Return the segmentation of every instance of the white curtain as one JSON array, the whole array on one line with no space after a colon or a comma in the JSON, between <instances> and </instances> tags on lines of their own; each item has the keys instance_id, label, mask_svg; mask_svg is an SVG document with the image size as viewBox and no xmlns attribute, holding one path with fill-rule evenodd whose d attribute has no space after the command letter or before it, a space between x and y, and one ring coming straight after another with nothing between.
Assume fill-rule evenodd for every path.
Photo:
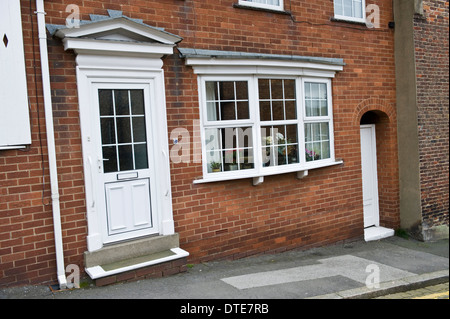
<instances>
[{"instance_id":1,"label":"white curtain","mask_svg":"<svg viewBox=\"0 0 450 319\"><path fill-rule=\"evenodd\" d=\"M221 163L223 171L223 163L221 153L220 140L221 142L220 133L220 129L214 128L205 128L205 139L207 160L208 172L212 172L211 164L212 162ZM218 82L206 82L206 101L207 121L217 121L217 108L218 98L215 94L216 90L218 93Z\"/></svg>"},{"instance_id":2,"label":"white curtain","mask_svg":"<svg viewBox=\"0 0 450 319\"><path fill-rule=\"evenodd\" d=\"M278 6L280 1L281 0L247 0L250 2L265 4Z\"/></svg>"}]
</instances>

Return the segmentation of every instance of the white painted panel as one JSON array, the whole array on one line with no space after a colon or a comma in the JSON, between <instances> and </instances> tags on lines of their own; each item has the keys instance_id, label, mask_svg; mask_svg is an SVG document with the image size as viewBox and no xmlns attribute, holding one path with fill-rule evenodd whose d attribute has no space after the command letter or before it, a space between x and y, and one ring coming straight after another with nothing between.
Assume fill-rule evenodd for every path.
<instances>
[{"instance_id":1,"label":"white painted panel","mask_svg":"<svg viewBox=\"0 0 450 319\"><path fill-rule=\"evenodd\" d=\"M27 87L24 54L21 13L19 0L9 0L0 2L0 115L0 149L6 149L13 148L24 145L31 144L31 136L29 114Z\"/></svg>"},{"instance_id":2,"label":"white painted panel","mask_svg":"<svg viewBox=\"0 0 450 319\"><path fill-rule=\"evenodd\" d=\"M131 186L132 195L133 213L133 228L152 227L151 213L150 192L149 179L145 179L138 182L134 182Z\"/></svg>"},{"instance_id":3,"label":"white painted panel","mask_svg":"<svg viewBox=\"0 0 450 319\"><path fill-rule=\"evenodd\" d=\"M149 179L143 179L139 180L135 180L110 183L105 184L108 229L109 235L113 235L140 230L153 227L152 223L150 191L150 186Z\"/></svg>"},{"instance_id":4,"label":"white painted panel","mask_svg":"<svg viewBox=\"0 0 450 319\"><path fill-rule=\"evenodd\" d=\"M105 184L108 218L108 229L110 234L126 231L127 227L126 214L126 204L129 203L126 186L124 183L116 183L112 184Z\"/></svg>"}]
</instances>

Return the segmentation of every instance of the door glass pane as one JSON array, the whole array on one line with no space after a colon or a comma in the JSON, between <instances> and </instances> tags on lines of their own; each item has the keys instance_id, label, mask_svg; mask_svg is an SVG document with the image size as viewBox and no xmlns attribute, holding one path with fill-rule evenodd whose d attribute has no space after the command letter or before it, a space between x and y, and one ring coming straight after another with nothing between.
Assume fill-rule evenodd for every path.
<instances>
[{"instance_id":1,"label":"door glass pane","mask_svg":"<svg viewBox=\"0 0 450 319\"><path fill-rule=\"evenodd\" d=\"M116 141L115 134L115 127L114 118L102 118L101 121L102 142L102 144L115 144L115 139Z\"/></svg>"},{"instance_id":2,"label":"door glass pane","mask_svg":"<svg viewBox=\"0 0 450 319\"><path fill-rule=\"evenodd\" d=\"M113 102L112 91L110 90L99 90L99 96L100 114L101 116L114 115L113 106Z\"/></svg>"},{"instance_id":3,"label":"door glass pane","mask_svg":"<svg viewBox=\"0 0 450 319\"><path fill-rule=\"evenodd\" d=\"M128 115L130 114L130 110L128 95L128 90L114 90L115 100L115 105L116 115Z\"/></svg>"},{"instance_id":4,"label":"door glass pane","mask_svg":"<svg viewBox=\"0 0 450 319\"><path fill-rule=\"evenodd\" d=\"M117 130L118 142L119 144L124 143L131 143L131 132L130 119L129 117L125 117L123 118L116 118L117 124Z\"/></svg>"},{"instance_id":5,"label":"door glass pane","mask_svg":"<svg viewBox=\"0 0 450 319\"><path fill-rule=\"evenodd\" d=\"M134 117L133 120L133 141L136 142L145 142L146 140L146 131L145 118L143 117Z\"/></svg>"},{"instance_id":6,"label":"door glass pane","mask_svg":"<svg viewBox=\"0 0 450 319\"><path fill-rule=\"evenodd\" d=\"M103 161L104 171L105 173L116 172L118 171L117 163L117 159L116 146L107 146L103 147Z\"/></svg>"},{"instance_id":7,"label":"door glass pane","mask_svg":"<svg viewBox=\"0 0 450 319\"><path fill-rule=\"evenodd\" d=\"M144 115L144 103L143 90L130 90L131 103L132 113L134 115Z\"/></svg>"},{"instance_id":8,"label":"door glass pane","mask_svg":"<svg viewBox=\"0 0 450 319\"><path fill-rule=\"evenodd\" d=\"M103 165L105 173L143 169L149 169L147 147L147 129L145 113L144 96L144 90L115 90L101 89L99 92L100 122L103 154Z\"/></svg>"},{"instance_id":9,"label":"door glass pane","mask_svg":"<svg viewBox=\"0 0 450 319\"><path fill-rule=\"evenodd\" d=\"M148 162L147 145L145 144L134 145L135 159L135 169L146 169L149 167Z\"/></svg>"},{"instance_id":10,"label":"door glass pane","mask_svg":"<svg viewBox=\"0 0 450 319\"><path fill-rule=\"evenodd\" d=\"M122 145L118 147L119 151L119 155L120 171L124 171L133 170L134 166L133 159L133 153L132 146L130 145Z\"/></svg>"}]
</instances>

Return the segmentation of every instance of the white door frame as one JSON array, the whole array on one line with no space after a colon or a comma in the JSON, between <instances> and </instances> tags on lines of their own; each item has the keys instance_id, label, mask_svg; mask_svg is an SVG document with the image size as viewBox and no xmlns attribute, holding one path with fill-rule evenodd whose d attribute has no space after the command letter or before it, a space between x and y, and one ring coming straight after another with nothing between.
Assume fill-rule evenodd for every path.
<instances>
[{"instance_id":1,"label":"white door frame","mask_svg":"<svg viewBox=\"0 0 450 319\"><path fill-rule=\"evenodd\" d=\"M149 59L143 60L139 69L135 69L136 61L130 57L108 57L108 67L105 69L105 59L101 56L77 55L77 75L81 130L85 180L88 227L87 243L89 252L101 249L103 245L110 242L105 235L105 209L103 205L104 190L99 189L100 181L97 172L103 169L102 157L98 150L98 122L92 123L99 120L92 115L93 99L96 86L100 83L109 83L126 87L132 85L147 85L150 89L150 112L152 127L152 135L158 137L153 140L152 150L153 158L150 159L155 173L154 186L153 206L156 211L157 230L160 235L169 235L174 234L174 227L171 192L167 123L163 70L161 68L163 62L159 59ZM103 68L97 68L100 64Z\"/></svg>"},{"instance_id":2,"label":"white door frame","mask_svg":"<svg viewBox=\"0 0 450 319\"><path fill-rule=\"evenodd\" d=\"M92 172L94 177L96 193L101 194L95 198L100 212L105 210L106 214L99 214L103 231L102 235L104 244L158 233L158 219L156 203L156 190L157 186L155 170L158 160L154 143L154 125L152 119L156 117L155 110L155 79L136 79L136 83L118 83L110 78L107 82L92 82L90 117L92 134L91 141L97 149L95 160L96 165ZM122 172L104 173L105 160L102 153L102 144L98 89L109 89L114 90L123 89L127 90L136 89L143 89L146 124L146 128L148 163L148 168L143 170L135 170ZM131 201L127 204L129 208L127 215L113 215L111 211L116 211L119 206L126 203L117 202L119 196L111 197L110 193L133 196L131 192L123 193L119 191L124 189L131 190L141 188L145 186L149 188L149 200ZM138 217L143 222L146 216L132 216L131 212L136 211L143 213L144 209L148 211L150 219L146 225L136 226L139 222L131 219ZM119 225L113 223L114 217L120 217L120 228L116 230L112 228ZM116 205L109 205L108 202L114 202ZM125 184L129 187L118 187ZM134 208L141 207L135 211ZM131 223L136 225L131 227Z\"/></svg>"},{"instance_id":3,"label":"white door frame","mask_svg":"<svg viewBox=\"0 0 450 319\"><path fill-rule=\"evenodd\" d=\"M380 223L379 210L378 178L377 169L377 160L376 137L376 124L360 125L361 149L361 160L362 172L363 194L364 216L364 228L374 226L378 227ZM369 136L363 138L364 132L368 132Z\"/></svg>"}]
</instances>

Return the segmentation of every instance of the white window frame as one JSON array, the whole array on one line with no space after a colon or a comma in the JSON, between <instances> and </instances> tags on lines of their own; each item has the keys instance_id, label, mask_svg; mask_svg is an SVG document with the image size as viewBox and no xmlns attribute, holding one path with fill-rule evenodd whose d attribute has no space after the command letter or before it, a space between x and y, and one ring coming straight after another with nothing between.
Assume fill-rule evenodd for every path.
<instances>
[{"instance_id":1,"label":"white window frame","mask_svg":"<svg viewBox=\"0 0 450 319\"><path fill-rule=\"evenodd\" d=\"M284 11L284 0L279 0L279 5L275 5L263 3L254 2L251 0L239 0L239 5L257 8L267 9L269 10ZM265 1L263 0L258 0L261 1Z\"/></svg>"},{"instance_id":2,"label":"white window frame","mask_svg":"<svg viewBox=\"0 0 450 319\"><path fill-rule=\"evenodd\" d=\"M361 18L357 17L356 18L354 14L352 11L352 16L340 15L336 13L336 2L341 2L343 5L344 0L334 0L333 4L334 6L334 13L335 11L334 18L337 20L341 20L355 22L365 23L366 21L366 1L364 0L351 0L352 2L352 8L354 8L354 2L359 1L361 1Z\"/></svg>"},{"instance_id":3,"label":"white window frame","mask_svg":"<svg viewBox=\"0 0 450 319\"><path fill-rule=\"evenodd\" d=\"M254 185L262 182L264 176L274 175L294 172L298 172L298 177L302 178L308 170L343 163L340 161L336 161L334 149L334 135L331 78L324 78L274 74L244 76L236 75L203 75L198 76L201 124L203 179L194 181L197 183L248 178L254 178ZM269 124L260 120L258 85L258 79L294 79L296 87L297 119L277 121L275 125L297 125L298 132L298 163L275 166L263 167L262 152L262 140L261 127ZM225 128L227 127L252 127L252 144L254 156L254 168L248 169L231 171L211 172L208 168L208 161L205 135L208 128ZM249 120L219 121L209 121L207 117L206 81L248 81L249 99L249 112L250 116ZM329 123L330 154L329 158L307 162L305 152L305 123L321 123L323 122ZM306 82L323 83L327 85L327 116L311 117L306 116L304 87Z\"/></svg>"}]
</instances>

